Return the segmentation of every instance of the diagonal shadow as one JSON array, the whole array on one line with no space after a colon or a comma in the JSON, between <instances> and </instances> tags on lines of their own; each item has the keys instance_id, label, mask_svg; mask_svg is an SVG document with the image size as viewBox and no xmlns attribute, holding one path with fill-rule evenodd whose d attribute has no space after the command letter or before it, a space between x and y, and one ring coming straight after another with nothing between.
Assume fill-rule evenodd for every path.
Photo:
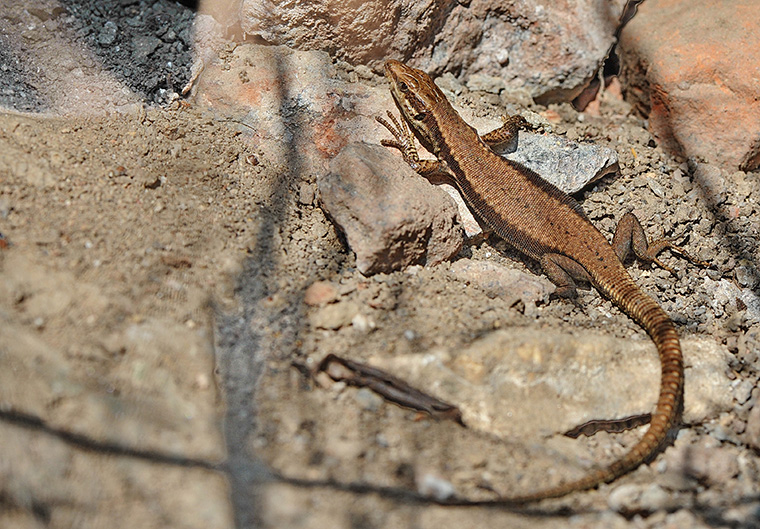
<instances>
[{"instance_id":1,"label":"diagonal shadow","mask_svg":"<svg viewBox=\"0 0 760 529\"><path fill-rule=\"evenodd\" d=\"M283 308L274 309L266 306L265 300L277 290L277 278L282 269L275 235L286 218L288 207L293 197L288 194L289 185L300 176L305 165L297 147L303 140L304 133L297 122L285 122L284 116L289 115L287 95L290 91L287 84L286 63L280 55L274 54L274 69L279 80L275 88L280 107L276 113L283 122L282 127L292 133L284 135L286 158L280 165L288 168L275 181L268 194L267 210L237 285L236 294L242 305L242 313L218 316L216 348L218 367L227 407L224 423L224 430L228 454L227 473L231 485L236 527L241 528L261 526L260 514L263 509L259 492L261 486L273 477L272 471L257 459L251 448L259 419L255 405L257 388L264 371L266 362L275 352L278 356L294 354L301 329L296 316L301 306L300 300L292 300Z\"/></svg>"}]
</instances>

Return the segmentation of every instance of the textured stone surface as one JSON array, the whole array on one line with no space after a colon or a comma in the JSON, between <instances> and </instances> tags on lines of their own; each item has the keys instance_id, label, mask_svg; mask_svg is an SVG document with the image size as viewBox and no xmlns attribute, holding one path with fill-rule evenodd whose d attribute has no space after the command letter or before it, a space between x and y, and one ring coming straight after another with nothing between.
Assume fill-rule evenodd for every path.
<instances>
[{"instance_id":1,"label":"textured stone surface","mask_svg":"<svg viewBox=\"0 0 760 529\"><path fill-rule=\"evenodd\" d=\"M321 202L329 216L333 218L346 235L350 247L356 253L358 269L365 274L397 270L413 264L437 264L456 255L461 248L463 240L462 229L458 223L456 206L445 193L421 178L398 157L393 155L384 147L365 144L350 144L330 164L331 171L318 179Z\"/></svg>"},{"instance_id":2,"label":"textured stone surface","mask_svg":"<svg viewBox=\"0 0 760 529\"><path fill-rule=\"evenodd\" d=\"M358 2L340 2L333 0L287 4L268 0L242 0L241 24L245 32L275 44L285 44L294 48L324 50L354 64L365 64L377 69L388 58L411 60L411 64L432 72L452 71L467 76L479 73L502 78L512 88L526 88L535 98L548 101L573 99L597 71L614 41L613 35L625 3L621 0L612 1L590 0L551 3L529 0L506 3L493 0L473 0L469 2L443 2L406 0Z\"/></svg>"},{"instance_id":3,"label":"textured stone surface","mask_svg":"<svg viewBox=\"0 0 760 529\"><path fill-rule=\"evenodd\" d=\"M671 151L730 169L753 169L760 163L760 102L756 96L760 91L760 20L757 16L757 2L744 0L648 0L639 6L639 12L622 32L620 46L623 67L622 76L626 93L649 118L650 127L658 141Z\"/></svg>"},{"instance_id":4,"label":"textured stone surface","mask_svg":"<svg viewBox=\"0 0 760 529\"><path fill-rule=\"evenodd\" d=\"M523 302L525 314L533 316L536 312L536 304L549 302L549 293L554 292L554 286L548 279L505 267L496 263L488 261L475 261L467 259L461 259L452 264L451 271L456 277L484 291L489 298L500 297L506 299L509 305L513 305L518 302Z\"/></svg>"},{"instance_id":5,"label":"textured stone surface","mask_svg":"<svg viewBox=\"0 0 760 529\"><path fill-rule=\"evenodd\" d=\"M616 153L611 149L595 144L571 141L562 136L548 134L542 135L521 132L516 150L505 155L506 158L524 165L531 169L566 193L572 194L582 189L590 183L618 170L618 158Z\"/></svg>"},{"instance_id":6,"label":"textured stone surface","mask_svg":"<svg viewBox=\"0 0 760 529\"><path fill-rule=\"evenodd\" d=\"M493 332L465 349L454 352L439 351L435 361L427 355L406 355L402 357L374 359L379 366L404 375L414 385L428 389L441 399L457 402L468 425L507 438L522 438L564 432L589 420L618 418L650 412L656 401L659 388L659 360L653 346L644 335L637 339L622 340L590 332L574 335L550 331L513 330ZM687 340L682 343L685 358L686 374L684 422L697 423L731 408L734 396L726 389L730 383L727 374L728 354L714 343L704 340Z\"/></svg>"}]
</instances>

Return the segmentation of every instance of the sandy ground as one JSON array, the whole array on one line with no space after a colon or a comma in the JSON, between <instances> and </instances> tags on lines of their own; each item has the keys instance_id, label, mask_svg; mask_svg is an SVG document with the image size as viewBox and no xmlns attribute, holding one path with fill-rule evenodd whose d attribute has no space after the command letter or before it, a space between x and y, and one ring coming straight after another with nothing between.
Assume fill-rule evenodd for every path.
<instances>
[{"instance_id":1,"label":"sandy ground","mask_svg":"<svg viewBox=\"0 0 760 529\"><path fill-rule=\"evenodd\" d=\"M251 148L251 127L197 105L178 102L93 117L0 114L0 445L0 526L37 527L229 527L457 527L484 523L525 527L575 526L584 527L726 526L753 527L757 525L760 426L756 411L759 316L753 306L759 229L757 174L720 173L717 179L661 152L627 104L611 97L603 101L601 115L581 117L567 105L533 109L556 120L557 132L613 147L620 155L621 176L606 178L579 196L591 219L608 235L625 211L635 210L650 235L676 236L694 256L712 263L709 270L666 256L678 275L634 263L630 273L672 313L685 342L713 353L720 376L713 391L730 395L726 403L707 408L652 465L597 490L524 512L440 507L423 503L407 492L453 486L464 496L478 498L543 486L620 455L642 434L637 430L567 441L553 424L537 434L516 423L517 440L497 429L461 427L401 409L364 390L315 382L304 371L329 352L381 365L472 410L477 404L411 369L434 357L444 367L438 374L471 381L489 365L473 361L472 344L500 344L549 335L557 343L573 338L579 347L618 339L620 354L647 341L641 330L593 291L582 291L578 305L555 300L531 312L468 285L446 265L363 277L341 234L318 206L313 175L303 175ZM495 239L464 248L460 259L484 260L528 272L540 271ZM324 309L303 303L304 291L317 279L332 282L339 292L334 327L315 324ZM473 94L471 105L483 113L500 113ZM488 384L483 399L501 402ZM358 313L373 325L350 324ZM598 418L594 402L588 402L589 418ZM640 373L630 372L631 386L639 385ZM504 406L530 406L529 399Z\"/></svg>"}]
</instances>

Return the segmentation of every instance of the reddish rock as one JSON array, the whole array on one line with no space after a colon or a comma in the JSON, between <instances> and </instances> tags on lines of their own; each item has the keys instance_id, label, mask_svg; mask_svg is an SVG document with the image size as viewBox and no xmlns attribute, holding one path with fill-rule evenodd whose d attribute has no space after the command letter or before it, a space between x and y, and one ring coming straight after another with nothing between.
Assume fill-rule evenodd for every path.
<instances>
[{"instance_id":1,"label":"reddish rock","mask_svg":"<svg viewBox=\"0 0 760 529\"><path fill-rule=\"evenodd\" d=\"M326 304L335 301L339 296L337 287L332 283L325 281L316 281L309 286L305 291L303 300L306 305L313 306L317 306Z\"/></svg>"},{"instance_id":2,"label":"reddish rock","mask_svg":"<svg viewBox=\"0 0 760 529\"><path fill-rule=\"evenodd\" d=\"M729 169L752 170L760 163L760 43L760 19L757 15L757 3L750 0L649 0L641 5L638 13L622 32L620 47L623 68L621 75L628 96L649 119L651 130L657 140L672 152L691 157Z\"/></svg>"}]
</instances>

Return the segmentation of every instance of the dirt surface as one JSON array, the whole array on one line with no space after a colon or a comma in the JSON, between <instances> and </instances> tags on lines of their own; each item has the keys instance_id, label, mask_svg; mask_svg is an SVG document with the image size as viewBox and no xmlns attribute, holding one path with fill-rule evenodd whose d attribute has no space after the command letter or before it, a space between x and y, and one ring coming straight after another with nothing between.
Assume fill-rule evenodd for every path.
<instances>
[{"instance_id":1,"label":"dirt surface","mask_svg":"<svg viewBox=\"0 0 760 529\"><path fill-rule=\"evenodd\" d=\"M652 464L600 489L524 511L438 507L420 500L418 493L444 493L450 486L463 496L480 499L550 485L620 455L640 437L641 430L570 440L551 430L508 438L489 428L465 428L394 406L368 391L310 378L307 371L329 352L380 365L471 410L477 405L406 367L433 362L466 379L482 368L465 350L498 332L505 344L527 334L592 341L600 334L628 342L646 340L641 330L594 291L583 291L577 304L554 300L531 311L461 281L448 264L363 277L337 229L318 206L313 177L250 147L251 130L241 119L179 102L123 114L89 117L17 114L35 107L10 97L1 102L16 109L0 115L0 440L8 449L0 458L0 526L276 527L460 527L469 525L651 527L757 527L760 423L756 408L760 322L749 302L758 285L758 173L723 174L664 155L627 104L610 94L602 97L600 115L579 114L569 105L531 106L562 135L608 145L620 154L621 175L608 177L578 196L593 222L609 235L624 212L634 210L650 235L676 237L692 255L712 265L706 269L666 255L676 274L634 263L629 269L639 285L658 298L685 338L726 352L726 390L738 395L731 408L684 426L672 446ZM487 260L529 272L541 272L498 240L490 239L461 251L460 259ZM500 115L504 108L493 95L465 91L459 102L483 114ZM330 304L304 304L304 291L317 280L332 282L337 293Z\"/></svg>"}]
</instances>

